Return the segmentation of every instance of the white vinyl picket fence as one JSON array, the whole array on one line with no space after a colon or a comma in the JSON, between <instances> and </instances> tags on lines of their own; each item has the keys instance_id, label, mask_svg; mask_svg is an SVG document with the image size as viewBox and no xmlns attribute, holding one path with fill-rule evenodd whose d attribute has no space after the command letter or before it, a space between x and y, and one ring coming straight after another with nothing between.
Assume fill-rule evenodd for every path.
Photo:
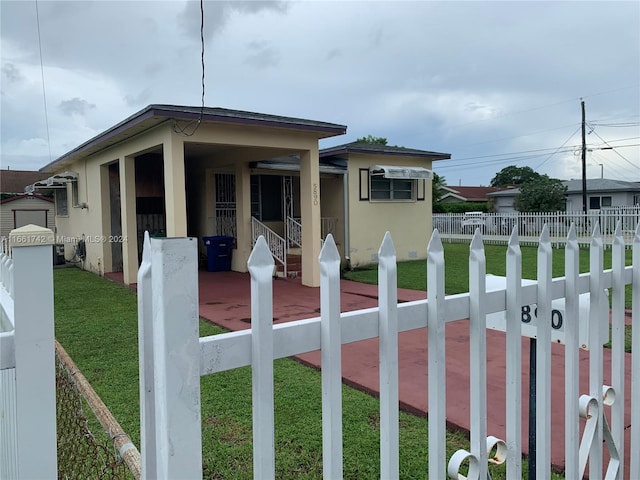
<instances>
[{"instance_id":1,"label":"white vinyl picket fence","mask_svg":"<svg viewBox=\"0 0 640 480\"><path fill-rule=\"evenodd\" d=\"M538 318L551 318L553 300L565 298L565 404L552 407L565 409L565 458L567 479L583 478L588 460L590 479L606 479L640 478L640 455L631 455L629 472L624 472L625 356L624 350L625 286L631 284L633 336L631 399L631 452L640 452L640 302L640 225L634 230L632 266L625 266L625 246L620 224L613 238L613 268L603 270L603 240L596 224L590 246L590 273L579 274L577 230L571 225L566 238L565 277L552 278L552 253L548 227L543 228L539 239L537 281L523 286L520 247L515 227L508 242L506 287L487 292L484 248L481 234L477 231L470 245L468 293L445 296L444 250L437 229L429 242L427 263L428 299L398 304L395 248L388 233L379 250L379 307L340 313L340 258L332 236L328 237L320 254L321 280L321 316L273 326L273 258L264 238L259 237L248 263L251 279L251 329L198 338L197 240L188 238L151 239L145 235L143 259L138 276L142 460L143 478L202 478L200 376L246 366L252 367L254 477L267 479L275 477L273 360L321 349L322 371L323 477L333 479L342 478L341 345L377 337L380 345L380 424L381 478L399 478L398 371L398 333L428 327L428 361L429 463L428 479L462 478L461 469L464 464L470 479L488 479L488 462L506 462L507 479L522 478L521 372L523 306L536 305ZM465 319L470 325L470 451L457 451L450 459L446 459L446 373L445 324ZM487 315L499 312L506 314L506 439L492 437L493 426L487 424L487 362L486 339ZM551 478L551 322L540 322L537 332L536 478ZM589 391L579 392L578 329L589 326ZM611 298L612 351L611 386L603 385L603 329L609 322L606 288ZM578 297L589 292L589 316L580 323ZM580 438L580 417L588 419Z\"/></svg>"},{"instance_id":2,"label":"white vinyl picket fence","mask_svg":"<svg viewBox=\"0 0 640 480\"><path fill-rule=\"evenodd\" d=\"M613 207L585 212L518 212L484 213L476 212L471 216L461 213L433 213L433 228L438 230L443 240L454 241L458 240L467 241L471 238L477 227L481 229L485 243L506 243L514 226L518 226L520 244L531 244L537 242L544 226L546 226L552 243L565 243L571 224L575 225L578 242L582 244L589 244L595 224L598 223L604 239L610 241L619 225L627 246L631 244L636 226L640 221L640 206L632 207Z\"/></svg>"},{"instance_id":3,"label":"white vinyl picket fence","mask_svg":"<svg viewBox=\"0 0 640 480\"><path fill-rule=\"evenodd\" d=\"M36 479L57 477L55 362L54 349L53 274L53 249L54 237L52 230L30 225L11 231L8 243L3 243L0 253L0 479Z\"/></svg>"}]
</instances>

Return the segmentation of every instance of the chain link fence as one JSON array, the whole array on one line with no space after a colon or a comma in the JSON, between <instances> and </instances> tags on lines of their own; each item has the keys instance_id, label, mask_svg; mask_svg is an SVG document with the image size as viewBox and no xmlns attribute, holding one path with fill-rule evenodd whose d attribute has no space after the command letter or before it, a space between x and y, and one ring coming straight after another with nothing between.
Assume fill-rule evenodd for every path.
<instances>
[{"instance_id":1,"label":"chain link fence","mask_svg":"<svg viewBox=\"0 0 640 480\"><path fill-rule=\"evenodd\" d=\"M83 376L58 342L56 342L56 400L58 479L63 480L89 479L120 480L140 479L140 456L138 451Z\"/></svg>"}]
</instances>

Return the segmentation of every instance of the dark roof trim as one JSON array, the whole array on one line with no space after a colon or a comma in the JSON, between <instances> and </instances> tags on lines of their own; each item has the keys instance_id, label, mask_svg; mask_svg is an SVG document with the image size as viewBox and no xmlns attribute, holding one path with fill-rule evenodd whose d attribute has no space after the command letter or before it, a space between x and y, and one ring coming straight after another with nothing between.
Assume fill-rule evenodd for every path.
<instances>
[{"instance_id":1,"label":"dark roof trim","mask_svg":"<svg viewBox=\"0 0 640 480\"><path fill-rule=\"evenodd\" d=\"M200 116L202 110L203 121L229 123L235 123L245 125L267 126L293 128L339 135L346 133L347 126L332 123L305 119L252 112L219 108L211 108L205 107L204 111L199 107L178 106L170 105L151 105L147 108L153 109L155 115L170 118L190 120L197 120Z\"/></svg>"},{"instance_id":2,"label":"dark roof trim","mask_svg":"<svg viewBox=\"0 0 640 480\"><path fill-rule=\"evenodd\" d=\"M146 121L151 121L150 128L168 120L179 120L198 121L202 112L202 121L255 126L261 126L294 129L320 133L322 138L338 135L346 133L347 126L323 122L296 118L219 108L206 107L202 109L198 107L152 104L143 109L89 140L40 169L41 172L49 170L56 165L97 146L126 131Z\"/></svg>"},{"instance_id":3,"label":"dark roof trim","mask_svg":"<svg viewBox=\"0 0 640 480\"><path fill-rule=\"evenodd\" d=\"M377 154L381 155L406 156L427 158L433 160L445 160L451 158L451 154L401 147L362 142L352 142L350 143L331 147L320 150L319 155L322 157L337 155L344 155L352 153Z\"/></svg>"},{"instance_id":4,"label":"dark roof trim","mask_svg":"<svg viewBox=\"0 0 640 480\"><path fill-rule=\"evenodd\" d=\"M26 199L34 198L52 203L55 201L51 198L38 194L33 194L20 194L0 200L0 204L8 203L19 200Z\"/></svg>"}]
</instances>

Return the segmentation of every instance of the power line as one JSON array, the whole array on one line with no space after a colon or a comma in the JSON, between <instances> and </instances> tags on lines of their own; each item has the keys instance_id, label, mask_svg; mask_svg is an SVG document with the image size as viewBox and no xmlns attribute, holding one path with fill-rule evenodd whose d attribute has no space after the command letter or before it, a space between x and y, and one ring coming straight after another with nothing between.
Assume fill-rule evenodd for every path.
<instances>
[{"instance_id":1,"label":"power line","mask_svg":"<svg viewBox=\"0 0 640 480\"><path fill-rule=\"evenodd\" d=\"M200 0L200 32L201 54L201 107L199 116L197 120L192 120L182 127L179 126L176 120L173 121L173 129L175 133L181 136L187 136L185 137L193 136L201 124L203 118L205 105L205 50L204 27L204 0ZM193 127L191 131L188 130Z\"/></svg>"},{"instance_id":2,"label":"power line","mask_svg":"<svg viewBox=\"0 0 640 480\"><path fill-rule=\"evenodd\" d=\"M552 156L553 156L560 151L560 149L564 147L569 140L571 140L576 133L582 128L578 127L567 139L564 143L553 152L544 160L536 167L536 170L543 166Z\"/></svg>"},{"instance_id":3,"label":"power line","mask_svg":"<svg viewBox=\"0 0 640 480\"><path fill-rule=\"evenodd\" d=\"M46 130L48 150L49 152L49 162L53 161L52 160L50 133L47 106L45 80L43 62L42 48L39 15L38 0L35 0L35 4L37 25L38 40L39 52L41 75L42 88Z\"/></svg>"},{"instance_id":4,"label":"power line","mask_svg":"<svg viewBox=\"0 0 640 480\"><path fill-rule=\"evenodd\" d=\"M594 130L591 132L593 133L608 146L620 157L632 166L632 167L640 169L640 166L635 165L616 150L618 148L620 148L620 146L612 146L605 140Z\"/></svg>"}]
</instances>

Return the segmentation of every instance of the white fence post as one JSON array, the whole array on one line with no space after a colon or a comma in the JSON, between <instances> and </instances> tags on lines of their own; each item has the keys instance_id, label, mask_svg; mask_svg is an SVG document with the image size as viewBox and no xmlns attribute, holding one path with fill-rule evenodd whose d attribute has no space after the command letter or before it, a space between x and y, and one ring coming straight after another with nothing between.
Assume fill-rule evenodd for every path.
<instances>
[{"instance_id":1,"label":"white fence post","mask_svg":"<svg viewBox=\"0 0 640 480\"><path fill-rule=\"evenodd\" d=\"M390 233L386 232L378 253L379 263L378 271L379 311L379 345L380 367L380 434L381 478L388 479L399 478L399 413L398 358L397 273L396 253Z\"/></svg>"},{"instance_id":2,"label":"white fence post","mask_svg":"<svg viewBox=\"0 0 640 480\"><path fill-rule=\"evenodd\" d=\"M319 259L321 272L321 365L322 387L322 421L323 443L323 475L327 478L343 478L342 427L342 383L340 301L340 257L332 235L328 235L320 254Z\"/></svg>"},{"instance_id":3,"label":"white fence post","mask_svg":"<svg viewBox=\"0 0 640 480\"><path fill-rule=\"evenodd\" d=\"M632 357L631 380L631 395L632 403L640 401L640 223L638 223L635 232L633 243L632 263L633 267L632 278ZM630 452L636 452L640 451L640 408L631 408L631 429ZM640 455L632 455L630 459L630 478L640 478Z\"/></svg>"},{"instance_id":4,"label":"white fence post","mask_svg":"<svg viewBox=\"0 0 640 480\"><path fill-rule=\"evenodd\" d=\"M602 402L603 398L602 390L603 384L603 346L601 324L604 320L601 316L602 312L601 308L602 296L599 292L603 291L602 282L603 258L603 243L598 222L596 222L590 246L590 275L589 279L590 287L589 334L590 349L589 360L589 395L596 400L597 420L589 455L589 478L598 478L602 475L603 461L603 429L602 418L604 411ZM609 322L607 318L606 325L607 330Z\"/></svg>"},{"instance_id":5,"label":"white fence post","mask_svg":"<svg viewBox=\"0 0 640 480\"><path fill-rule=\"evenodd\" d=\"M432 235L427 248L427 287L428 297L427 312L428 322L428 410L430 414L428 425L428 438L429 442L428 459L429 478L445 478L446 456L446 360L444 308L445 302L445 288L444 251L437 228Z\"/></svg>"},{"instance_id":6,"label":"white fence post","mask_svg":"<svg viewBox=\"0 0 640 480\"><path fill-rule=\"evenodd\" d=\"M537 295L537 315L536 368L536 472L537 478L549 479L551 471L551 388L550 382L551 376L551 327L550 323L552 311L551 307L552 299L551 283L552 277L552 253L548 227L546 223L542 228L537 256L538 260L537 271L538 290Z\"/></svg>"},{"instance_id":7,"label":"white fence post","mask_svg":"<svg viewBox=\"0 0 640 480\"><path fill-rule=\"evenodd\" d=\"M154 362L153 303L151 247L149 233L145 231L144 237L142 261L138 273L137 280L138 302L138 329L139 363L141 450L141 474L143 479L152 479L157 478L157 458L156 449L157 443L155 423L155 413Z\"/></svg>"},{"instance_id":8,"label":"white fence post","mask_svg":"<svg viewBox=\"0 0 640 480\"><path fill-rule=\"evenodd\" d=\"M469 319L470 365L470 418L471 422L470 443L470 452L477 459L478 477L482 479L487 478L487 434L486 367L486 314L483 303L486 293L486 262L481 233L477 229L470 246L469 271L470 312ZM473 477L471 465L469 475Z\"/></svg>"},{"instance_id":9,"label":"white fence post","mask_svg":"<svg viewBox=\"0 0 640 480\"><path fill-rule=\"evenodd\" d=\"M578 292L579 270L579 248L575 224L572 223L569 232L565 249L565 315L564 319L565 337L565 466L565 474L567 478L579 478L579 359L579 328L580 328Z\"/></svg>"},{"instance_id":10,"label":"white fence post","mask_svg":"<svg viewBox=\"0 0 640 480\"><path fill-rule=\"evenodd\" d=\"M506 267L507 280L506 287L506 427L507 439L507 477L512 478L522 478L522 430L521 426L522 412L522 373L521 369L522 357L522 324L521 320L522 294L522 256L517 234L518 228L516 224L512 231L507 250Z\"/></svg>"},{"instance_id":11,"label":"white fence post","mask_svg":"<svg viewBox=\"0 0 640 480\"><path fill-rule=\"evenodd\" d=\"M253 422L253 457L254 479L275 479L274 436L273 336L273 292L272 279L274 264L274 259L262 234L257 240L254 248L248 260L248 266L251 277L251 356L252 378Z\"/></svg>"},{"instance_id":12,"label":"white fence post","mask_svg":"<svg viewBox=\"0 0 640 480\"><path fill-rule=\"evenodd\" d=\"M202 479L201 411L200 406L200 376L198 306L197 247L195 238L167 238L163 239L151 239L152 283L152 294L154 327L153 331L155 413L157 436L156 469L158 479Z\"/></svg>"},{"instance_id":13,"label":"white fence post","mask_svg":"<svg viewBox=\"0 0 640 480\"><path fill-rule=\"evenodd\" d=\"M53 294L53 249L54 237L52 230L32 225L28 225L10 232L10 242L12 246L13 264L12 290L14 303L16 406L18 464L18 476L25 479L54 478L57 471L56 412Z\"/></svg>"},{"instance_id":14,"label":"white fence post","mask_svg":"<svg viewBox=\"0 0 640 480\"><path fill-rule=\"evenodd\" d=\"M625 372L625 314L624 310L625 286L624 282L625 252L625 247L620 219L616 226L612 250L612 294L611 325L612 329L611 342L611 384L618 399L611 407L611 432L613 440L618 452L624 455L624 434ZM624 462L620 463L617 479L624 479ZM601 321L606 320L601 317Z\"/></svg>"}]
</instances>

